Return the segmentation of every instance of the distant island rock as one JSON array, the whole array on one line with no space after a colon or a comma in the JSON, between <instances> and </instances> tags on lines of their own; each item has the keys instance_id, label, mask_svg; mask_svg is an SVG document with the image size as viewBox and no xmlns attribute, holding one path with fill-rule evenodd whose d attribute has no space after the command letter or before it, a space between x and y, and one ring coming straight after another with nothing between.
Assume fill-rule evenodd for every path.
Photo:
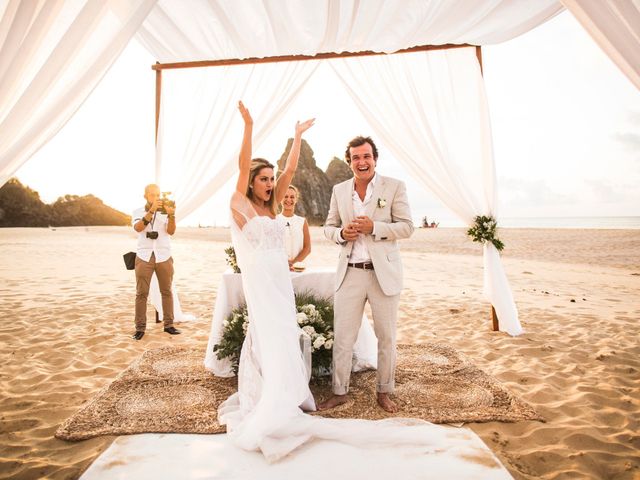
<instances>
[{"instance_id":1,"label":"distant island rock","mask_svg":"<svg viewBox=\"0 0 640 480\"><path fill-rule=\"evenodd\" d=\"M347 164L336 157L331 161L325 172L317 166L313 151L307 142L302 138L300 156L296 173L292 182L300 191L300 198L296 207L296 214L305 217L310 225L323 225L328 213L333 186L352 177L353 173ZM284 152L277 163L279 172L283 170L293 141L290 137Z\"/></svg>"},{"instance_id":2,"label":"distant island rock","mask_svg":"<svg viewBox=\"0 0 640 480\"><path fill-rule=\"evenodd\" d=\"M39 198L39 193L24 185L18 179L13 178L0 188L0 227L33 227L64 226L91 226L106 225L125 226L130 225L131 217L106 205L98 198L90 194L84 196L68 195L58 198L54 204L46 204Z\"/></svg>"}]
</instances>

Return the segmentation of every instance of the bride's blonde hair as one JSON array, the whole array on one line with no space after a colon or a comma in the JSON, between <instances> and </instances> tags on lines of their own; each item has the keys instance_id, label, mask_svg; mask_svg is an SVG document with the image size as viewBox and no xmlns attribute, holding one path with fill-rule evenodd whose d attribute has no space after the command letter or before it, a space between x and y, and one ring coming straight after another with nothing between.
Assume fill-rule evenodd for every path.
<instances>
[{"instance_id":1,"label":"bride's blonde hair","mask_svg":"<svg viewBox=\"0 0 640 480\"><path fill-rule=\"evenodd\" d=\"M251 163L249 175L249 182L247 188L246 195L250 200L254 199L252 187L255 178L259 173L262 169L267 168L273 169L275 174L275 166L265 159L261 158L254 158ZM267 203L270 212L274 215L276 214L275 191L275 182L274 187L271 195Z\"/></svg>"}]
</instances>

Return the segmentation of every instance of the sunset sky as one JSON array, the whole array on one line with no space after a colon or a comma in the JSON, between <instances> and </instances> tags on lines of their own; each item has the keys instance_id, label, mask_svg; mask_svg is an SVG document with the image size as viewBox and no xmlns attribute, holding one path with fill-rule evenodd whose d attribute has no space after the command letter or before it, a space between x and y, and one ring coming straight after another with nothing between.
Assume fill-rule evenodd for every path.
<instances>
[{"instance_id":1,"label":"sunset sky","mask_svg":"<svg viewBox=\"0 0 640 480\"><path fill-rule=\"evenodd\" d=\"M535 30L509 42L483 48L484 73L491 114L497 172L499 181L500 215L508 217L621 216L640 215L640 97L640 93L596 45L567 11ZM134 40L82 107L56 137L31 158L16 174L20 180L39 192L44 201L49 202L66 193L81 195L92 193L119 210L129 213L143 203L142 188L154 178L154 74L150 67L156 60ZM370 129L333 78L321 73L311 80L295 105L272 133L266 145L254 154L276 161L280 156L296 120L316 116L316 124L305 137L314 151L317 164L324 169L333 156L342 156L344 145L353 135L370 133ZM378 172L406 180L415 220L423 216L451 223L454 217L435 197L412 181L381 144ZM231 187L231 181L210 203L187 219L186 224L227 224L227 212L211 206L226 203ZM331 92L331 103L317 93L323 89ZM240 138L229 138L230 142L239 142Z\"/></svg>"}]
</instances>

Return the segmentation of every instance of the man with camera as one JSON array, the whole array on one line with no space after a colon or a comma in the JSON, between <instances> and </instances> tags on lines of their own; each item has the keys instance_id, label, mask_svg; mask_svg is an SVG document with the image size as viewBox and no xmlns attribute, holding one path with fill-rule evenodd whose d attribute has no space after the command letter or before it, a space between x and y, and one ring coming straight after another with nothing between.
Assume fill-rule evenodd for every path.
<instances>
[{"instance_id":1,"label":"man with camera","mask_svg":"<svg viewBox=\"0 0 640 480\"><path fill-rule=\"evenodd\" d=\"M140 208L133 212L133 228L138 234L138 241L135 264L136 282L135 329L133 339L140 340L144 335L146 327L146 316L147 300L152 276L155 271L158 280L162 301L164 332L174 335L182 333L173 326L174 319L172 283L174 271L170 245L170 236L174 234L176 229L175 212L175 203L167 198L165 193L161 196L159 185L151 184L145 187L144 197L147 202L144 208Z\"/></svg>"}]
</instances>

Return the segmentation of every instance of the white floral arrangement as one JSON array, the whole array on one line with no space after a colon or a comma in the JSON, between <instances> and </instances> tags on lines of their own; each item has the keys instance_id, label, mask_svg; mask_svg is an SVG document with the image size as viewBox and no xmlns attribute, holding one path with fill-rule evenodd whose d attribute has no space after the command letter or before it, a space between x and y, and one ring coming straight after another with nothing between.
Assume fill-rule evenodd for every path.
<instances>
[{"instance_id":1,"label":"white floral arrangement","mask_svg":"<svg viewBox=\"0 0 640 480\"><path fill-rule=\"evenodd\" d=\"M467 230L467 234L471 237L473 241L482 243L489 242L493 244L498 251L502 251L504 247L504 243L496 237L497 221L491 216L476 216L474 219L474 225Z\"/></svg>"},{"instance_id":2,"label":"white floral arrangement","mask_svg":"<svg viewBox=\"0 0 640 480\"><path fill-rule=\"evenodd\" d=\"M312 362L312 378L317 378L330 373L332 357L332 349L334 341L333 322L333 306L331 301L316 297L308 293L296 294L297 323L300 327L309 337L311 342ZM246 304L234 309L223 322L223 333L220 342L214 346L213 350L219 360L226 358L230 359L234 373L238 372L241 349L249 326L249 317Z\"/></svg>"},{"instance_id":3,"label":"white floral arrangement","mask_svg":"<svg viewBox=\"0 0 640 480\"><path fill-rule=\"evenodd\" d=\"M386 199L382 198L378 198L377 203L377 207L379 208L383 208L385 207L387 203Z\"/></svg>"}]
</instances>

